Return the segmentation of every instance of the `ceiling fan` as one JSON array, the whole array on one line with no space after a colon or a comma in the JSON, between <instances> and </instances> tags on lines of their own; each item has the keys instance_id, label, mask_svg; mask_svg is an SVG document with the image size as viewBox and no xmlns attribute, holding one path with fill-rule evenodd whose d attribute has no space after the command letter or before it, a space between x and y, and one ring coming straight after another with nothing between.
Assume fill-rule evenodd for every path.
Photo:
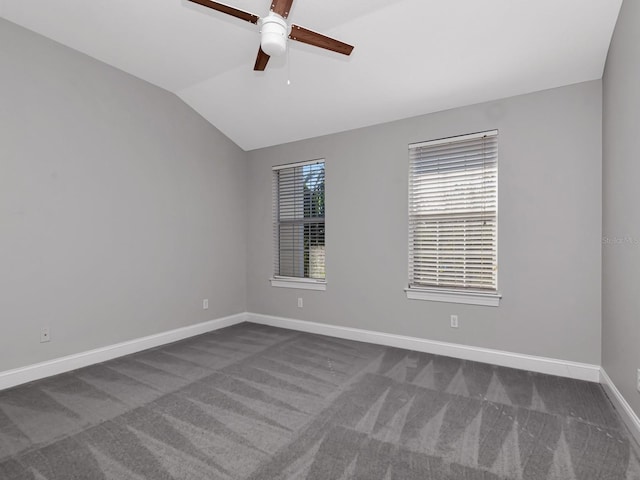
<instances>
[{"instance_id":1,"label":"ceiling fan","mask_svg":"<svg viewBox=\"0 0 640 480\"><path fill-rule=\"evenodd\" d=\"M211 0L188 0L193 2L244 20L260 26L261 43L254 67L255 71L264 71L271 56L279 56L286 52L287 38L349 56L355 47L294 24L289 25L286 21L290 11L293 0L272 0L270 11L266 17L262 18L254 14Z\"/></svg>"}]
</instances>

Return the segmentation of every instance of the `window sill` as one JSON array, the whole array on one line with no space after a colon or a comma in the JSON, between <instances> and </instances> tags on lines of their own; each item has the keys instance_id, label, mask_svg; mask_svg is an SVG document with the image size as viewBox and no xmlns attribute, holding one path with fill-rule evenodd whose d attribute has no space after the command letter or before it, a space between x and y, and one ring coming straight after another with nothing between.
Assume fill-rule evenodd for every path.
<instances>
[{"instance_id":1,"label":"window sill","mask_svg":"<svg viewBox=\"0 0 640 480\"><path fill-rule=\"evenodd\" d=\"M452 303L476 305L498 307L502 296L498 293L466 292L451 290L432 289L422 288L406 288L405 291L408 299L428 301L447 302Z\"/></svg>"},{"instance_id":2,"label":"window sill","mask_svg":"<svg viewBox=\"0 0 640 480\"><path fill-rule=\"evenodd\" d=\"M271 287L290 288L311 290L322 291L326 291L326 281L302 278L270 278Z\"/></svg>"}]
</instances>

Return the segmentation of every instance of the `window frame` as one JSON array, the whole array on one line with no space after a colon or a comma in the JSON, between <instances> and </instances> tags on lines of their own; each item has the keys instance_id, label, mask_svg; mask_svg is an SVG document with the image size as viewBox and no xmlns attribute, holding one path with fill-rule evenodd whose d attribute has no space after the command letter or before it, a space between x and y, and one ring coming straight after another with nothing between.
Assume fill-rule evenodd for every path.
<instances>
[{"instance_id":1,"label":"window frame","mask_svg":"<svg viewBox=\"0 0 640 480\"><path fill-rule=\"evenodd\" d=\"M498 169L498 153L496 153L495 160L495 265L495 289L475 289L467 287L458 287L447 285L440 286L436 285L412 285L411 280L413 276L412 254L413 248L411 237L412 221L411 205L412 201L412 183L411 158L409 162L408 221L408 244L409 252L408 273L409 283L405 290L407 298L413 300L421 300L465 304L498 307L502 296L498 288L498 203L498 184L499 180ZM486 137L498 137L498 130L490 130L471 134L460 135L423 142L412 143L408 146L410 157L412 150L422 147L440 146L450 144L454 144Z\"/></svg>"},{"instance_id":2,"label":"window frame","mask_svg":"<svg viewBox=\"0 0 640 480\"><path fill-rule=\"evenodd\" d=\"M277 172L281 170L290 169L307 166L322 164L326 176L326 162L324 158L278 165L272 167L272 209L273 215L272 219L273 225L273 274L270 281L272 287L289 288L322 291L326 290L326 260L324 265L325 273L325 279L305 277L288 276L277 273L279 266L279 261L281 253L280 247L279 194L279 184L277 178ZM326 225L325 219L326 213L322 217L322 224ZM326 251L326 236L325 238L325 253ZM325 213L326 211L326 202L325 204Z\"/></svg>"}]
</instances>

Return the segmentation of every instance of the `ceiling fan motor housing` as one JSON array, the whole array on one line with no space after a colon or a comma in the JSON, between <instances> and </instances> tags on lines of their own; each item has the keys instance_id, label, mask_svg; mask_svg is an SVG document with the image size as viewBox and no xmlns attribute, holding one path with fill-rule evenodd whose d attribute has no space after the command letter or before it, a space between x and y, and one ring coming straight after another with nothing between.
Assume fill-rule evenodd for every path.
<instances>
[{"instance_id":1,"label":"ceiling fan motor housing","mask_svg":"<svg viewBox=\"0 0 640 480\"><path fill-rule=\"evenodd\" d=\"M286 49L286 44L288 32L288 27L286 21L279 15L272 12L262 19L261 32L261 48L268 56L279 56L285 53Z\"/></svg>"}]
</instances>

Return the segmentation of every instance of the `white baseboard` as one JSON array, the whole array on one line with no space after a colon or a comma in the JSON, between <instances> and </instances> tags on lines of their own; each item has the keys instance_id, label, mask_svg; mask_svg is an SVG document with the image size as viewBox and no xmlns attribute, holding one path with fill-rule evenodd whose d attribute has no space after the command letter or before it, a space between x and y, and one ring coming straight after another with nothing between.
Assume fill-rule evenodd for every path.
<instances>
[{"instance_id":1,"label":"white baseboard","mask_svg":"<svg viewBox=\"0 0 640 480\"><path fill-rule=\"evenodd\" d=\"M247 313L247 321L255 323L352 340L441 355L509 367L593 382L600 382L600 366L575 362L496 350L405 336L345 327L252 313Z\"/></svg>"},{"instance_id":2,"label":"white baseboard","mask_svg":"<svg viewBox=\"0 0 640 480\"><path fill-rule=\"evenodd\" d=\"M640 419L615 385L604 369L605 368L601 368L601 382L604 386L608 394L610 399L620 414L625 424L636 440L640 445Z\"/></svg>"},{"instance_id":3,"label":"white baseboard","mask_svg":"<svg viewBox=\"0 0 640 480\"><path fill-rule=\"evenodd\" d=\"M112 359L237 324L245 321L311 333L441 355L582 380L599 382L601 370L600 366L470 346L365 330L252 313L237 314L129 341L59 358L44 362L11 370L0 372L0 390L8 388Z\"/></svg>"},{"instance_id":4,"label":"white baseboard","mask_svg":"<svg viewBox=\"0 0 640 480\"><path fill-rule=\"evenodd\" d=\"M237 314L148 336L55 359L40 363L6 371L0 373L0 390L9 388L36 380L66 372L119 357L205 333L244 322L247 316L245 312Z\"/></svg>"}]
</instances>

